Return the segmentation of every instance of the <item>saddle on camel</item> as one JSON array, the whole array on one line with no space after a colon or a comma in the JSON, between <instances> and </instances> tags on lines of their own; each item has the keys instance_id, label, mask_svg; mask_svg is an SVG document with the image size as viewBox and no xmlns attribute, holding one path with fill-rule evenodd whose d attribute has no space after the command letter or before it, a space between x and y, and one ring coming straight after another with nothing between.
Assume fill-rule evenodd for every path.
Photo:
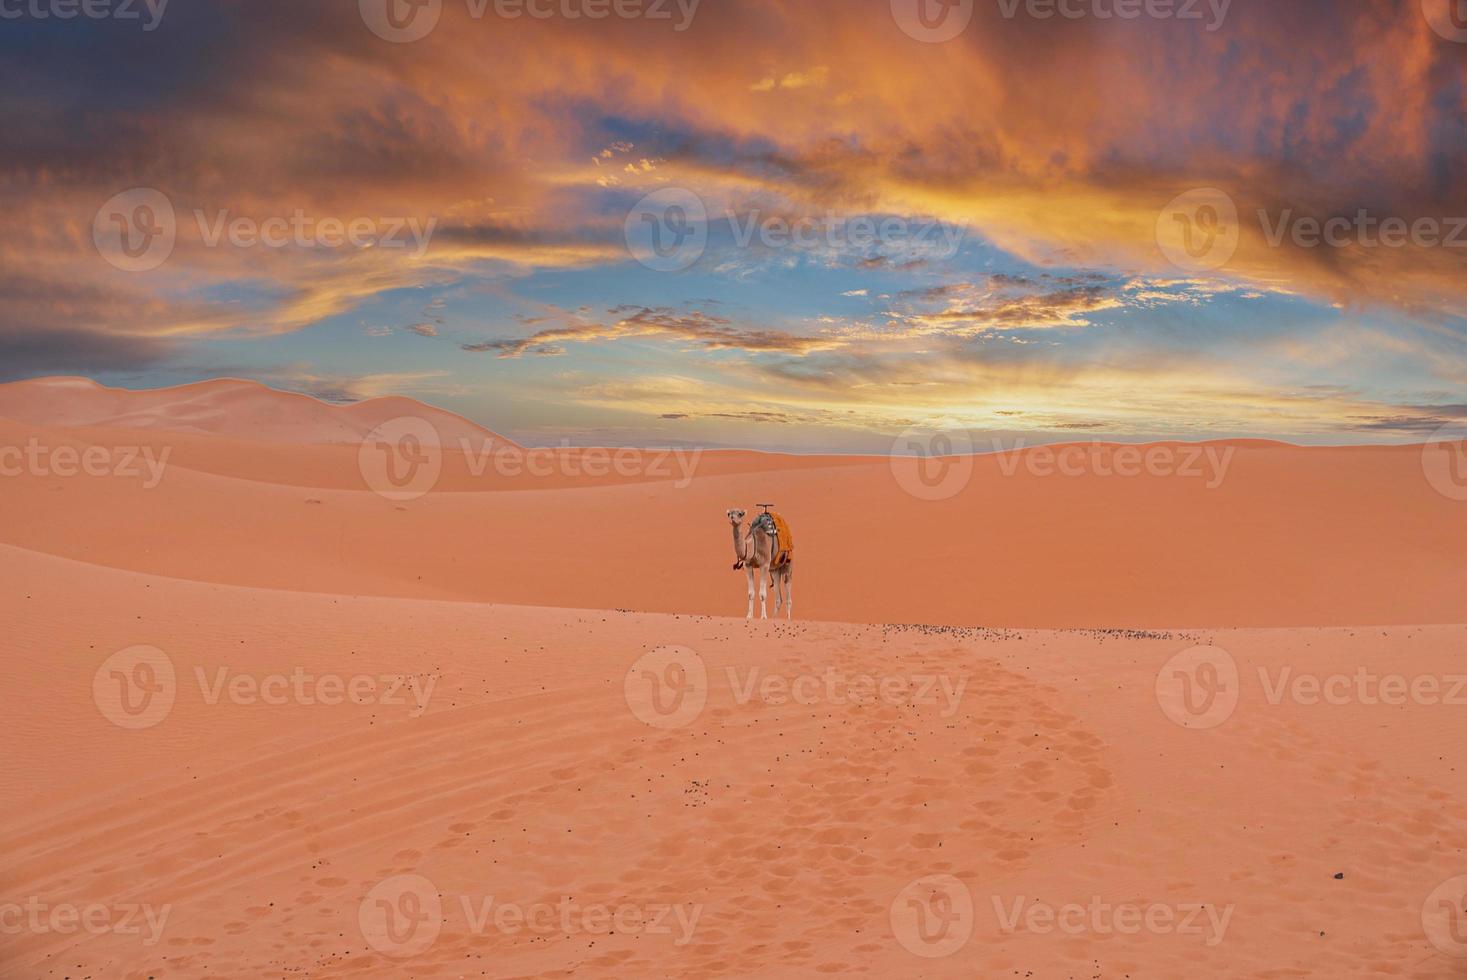
<instances>
[{"instance_id":1,"label":"saddle on camel","mask_svg":"<svg viewBox=\"0 0 1467 980\"><path fill-rule=\"evenodd\" d=\"M771 534L774 540L773 557L771 569L777 569L787 564L792 560L793 548L793 537L788 524L780 514L768 511L767 505L761 505L767 508L758 520L762 523L767 533Z\"/></svg>"},{"instance_id":2,"label":"saddle on camel","mask_svg":"<svg viewBox=\"0 0 1467 980\"><path fill-rule=\"evenodd\" d=\"M759 504L765 511L751 522L749 530L750 537L757 529L769 536L773 543L771 551L771 561L768 570L773 571L788 565L792 561L793 549L793 537L788 522L780 515L769 510L770 504ZM735 570L742 568L746 562L741 559L734 564Z\"/></svg>"}]
</instances>

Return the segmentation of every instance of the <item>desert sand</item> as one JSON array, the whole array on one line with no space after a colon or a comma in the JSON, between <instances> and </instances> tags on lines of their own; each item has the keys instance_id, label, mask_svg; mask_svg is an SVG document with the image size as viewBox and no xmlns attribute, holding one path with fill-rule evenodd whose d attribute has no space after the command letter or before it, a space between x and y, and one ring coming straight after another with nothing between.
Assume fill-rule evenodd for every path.
<instances>
[{"instance_id":1,"label":"desert sand","mask_svg":"<svg viewBox=\"0 0 1467 980\"><path fill-rule=\"evenodd\" d=\"M35 450L0 480L0 659L13 681L0 819L7 846L0 883L0 974L6 977L813 976L848 973L887 977L1459 977L1467 975L1467 777L1460 750L1467 727L1467 505L1432 487L1418 447L1304 448L1262 443L1212 444L1196 476L1178 472L1191 447L1151 447L1152 472L1117 475L1119 447L1087 448L1073 474L1010 457L974 456L953 483L883 457L790 457L751 452L635 453L606 473L595 450L562 451L537 475L521 447L460 417L401 400L341 407L233 381L132 394L65 379L0 386L0 446ZM795 621L749 622L724 510L772 499L796 528ZM374 428L409 414L444 436L433 487L411 497L372 487L359 444ZM485 468L459 440L509 455ZM66 449L98 467L70 476Z\"/></svg>"}]
</instances>

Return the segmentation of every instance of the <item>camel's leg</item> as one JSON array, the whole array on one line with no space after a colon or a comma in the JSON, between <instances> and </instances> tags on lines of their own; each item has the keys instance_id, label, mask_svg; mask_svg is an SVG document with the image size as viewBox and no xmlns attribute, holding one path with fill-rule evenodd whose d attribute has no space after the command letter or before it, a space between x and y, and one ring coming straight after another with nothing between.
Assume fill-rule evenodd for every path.
<instances>
[{"instance_id":1,"label":"camel's leg","mask_svg":"<svg viewBox=\"0 0 1467 980\"><path fill-rule=\"evenodd\" d=\"M746 615L746 619L753 620L755 590L754 573L754 569L750 566L746 564L744 569L746 573L748 601L748 607Z\"/></svg>"},{"instance_id":2,"label":"camel's leg","mask_svg":"<svg viewBox=\"0 0 1467 980\"><path fill-rule=\"evenodd\" d=\"M774 596L775 608L775 617L777 619L783 607L781 587L781 576L779 572L771 572L771 588Z\"/></svg>"},{"instance_id":3,"label":"camel's leg","mask_svg":"<svg viewBox=\"0 0 1467 980\"><path fill-rule=\"evenodd\" d=\"M783 577L785 593L785 603L787 618L792 620L793 616L792 564L787 564L784 570Z\"/></svg>"},{"instance_id":4,"label":"camel's leg","mask_svg":"<svg viewBox=\"0 0 1467 980\"><path fill-rule=\"evenodd\" d=\"M769 578L766 570L760 570L766 573L759 576L759 587L760 619L768 619L767 612L767 594Z\"/></svg>"}]
</instances>

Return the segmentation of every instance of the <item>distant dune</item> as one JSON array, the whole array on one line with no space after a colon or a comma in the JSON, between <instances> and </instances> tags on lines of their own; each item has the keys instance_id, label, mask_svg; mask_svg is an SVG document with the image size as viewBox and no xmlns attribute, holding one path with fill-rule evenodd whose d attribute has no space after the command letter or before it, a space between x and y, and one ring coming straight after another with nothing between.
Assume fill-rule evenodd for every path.
<instances>
[{"instance_id":1,"label":"distant dune","mask_svg":"<svg viewBox=\"0 0 1467 980\"><path fill-rule=\"evenodd\" d=\"M1034 627L1207 627L1458 623L1467 621L1467 503L1443 495L1425 478L1419 447L1307 448L1252 441L1192 445L1039 447L939 464L877 457L797 456L735 451L525 450L456 416L401 398L338 407L240 381L132 393L61 379L0 386L0 444L44 443L140 450L168 466L158 479L63 479L30 471L0 482L8 509L25 519L0 522L0 542L77 560L171 577L285 590L714 615L744 611L744 578L735 571L725 510L770 500L791 520L798 540L795 597L798 616L825 620ZM433 479L416 493L394 494L362 469L379 464L379 446L362 450L361 439L373 426L404 415L427 421L442 437Z\"/></svg>"},{"instance_id":2,"label":"distant dune","mask_svg":"<svg viewBox=\"0 0 1467 980\"><path fill-rule=\"evenodd\" d=\"M429 419L445 440L493 439L511 446L512 442L452 413L396 396L338 405L300 394L274 390L252 380L218 379L169 388L137 390L107 388L85 378L64 377L29 380L0 385L0 417L39 426L115 428L202 435L295 445L356 444L380 423L409 414Z\"/></svg>"}]
</instances>

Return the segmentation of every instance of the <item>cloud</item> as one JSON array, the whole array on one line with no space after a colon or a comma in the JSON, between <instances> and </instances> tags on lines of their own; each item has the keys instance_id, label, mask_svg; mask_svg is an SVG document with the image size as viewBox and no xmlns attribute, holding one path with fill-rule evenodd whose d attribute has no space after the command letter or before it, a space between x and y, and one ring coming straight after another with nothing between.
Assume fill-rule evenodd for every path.
<instances>
[{"instance_id":1,"label":"cloud","mask_svg":"<svg viewBox=\"0 0 1467 980\"><path fill-rule=\"evenodd\" d=\"M671 352L726 352L718 368L739 380L718 411L856 412L865 419L898 419L947 407L1084 423L1099 399L1127 426L1158 418L1199 425L1278 425L1286 412L1317 428L1418 426L1436 415L1390 404L1433 400L1412 385L1464 383L1462 250L1272 245L1258 215L1467 216L1467 132L1460 46L1441 41L1407 0L1346 4L1329 0L1238 6L1216 32L1177 20L1046 22L978 3L971 28L949 44L922 45L850 2L704 4L688 31L660 35L652 22L472 19L465 4L445 4L439 28L415 45L389 45L363 28L355 5L253 0L172 9L155 35L55 30L18 21L0 35L0 89L12 110L0 134L6 226L0 244L0 360L6 372L147 370L191 340L276 338L414 289L468 285L450 303L404 317L435 330L498 320L460 299L484 284L532 280L536 288L595 296L625 270L638 306L555 312L523 332L464 346L508 358L578 355L587 344L648 340ZM743 309L735 316L688 308L680 276L638 281L623 240L625 216L642 194L674 186L697 192L713 215L747 200L778 202L778 214L931 216L970 229L978 268L1032 268L985 277L926 250L843 255L842 273L870 277L844 295L891 296L888 322L826 323ZM1360 379L1359 350L1322 354L1326 341L1293 341L1312 360L1303 376L1250 372L1211 350L1186 353L1136 341L1124 366L1084 337L1166 306L1179 317L1209 310L1224 295L1256 297L1259 318L1277 316L1280 296L1339 310L1337 321L1373 315L1400 338L1378 394L1310 393L1303 381ZM437 224L424 250L209 247L193 222L194 210L258 219L288 215ZM124 274L103 262L90 238L98 205L120 191L145 184L165 191L179 213L179 242L169 263L148 274ZM1155 241L1163 205L1198 186L1224 189L1240 212L1237 253L1223 268L1194 275L1170 266ZM787 254L744 248L726 268L752 285L800 290ZM711 254L688 275L709 275L727 254ZM1042 271L1096 269L1092 276L1044 275ZM1251 313L1229 336L1256 329Z\"/></svg>"},{"instance_id":2,"label":"cloud","mask_svg":"<svg viewBox=\"0 0 1467 980\"><path fill-rule=\"evenodd\" d=\"M750 86L750 92L772 92L778 90L796 90L813 87L822 87L828 82L829 68L822 65L807 72L792 72L779 76L771 76L764 78Z\"/></svg>"},{"instance_id":3,"label":"cloud","mask_svg":"<svg viewBox=\"0 0 1467 980\"><path fill-rule=\"evenodd\" d=\"M356 375L322 372L308 365L291 366L239 371L237 376L255 379L279 389L299 392L326 401L343 404L396 395L410 395L417 397L462 394L462 387L443 381L450 376L446 371L415 371L385 372Z\"/></svg>"},{"instance_id":4,"label":"cloud","mask_svg":"<svg viewBox=\"0 0 1467 980\"><path fill-rule=\"evenodd\" d=\"M798 420L788 413L750 410L749 411L737 412L707 413L706 417L711 418L728 419L740 421L767 423L790 424Z\"/></svg>"},{"instance_id":5,"label":"cloud","mask_svg":"<svg viewBox=\"0 0 1467 980\"><path fill-rule=\"evenodd\" d=\"M1429 435L1447 426L1461 426L1462 420L1467 419L1467 405L1449 404L1438 406L1399 406L1398 414L1353 416L1350 421L1360 430L1370 432L1384 432Z\"/></svg>"},{"instance_id":6,"label":"cloud","mask_svg":"<svg viewBox=\"0 0 1467 980\"><path fill-rule=\"evenodd\" d=\"M1306 0L1233 14L1216 32L1180 21L1053 23L981 7L962 39L917 50L896 28L846 4L705 5L692 25L645 58L648 22L489 22L450 4L436 32L416 45L386 45L363 29L353 5L303 11L288 0L260 0L167 19L158 46L123 37L104 55L58 32L13 30L1 81L35 101L0 137L13 171L8 198L29 225L45 210L81 229L109 193L146 182L162 187L184 207L233 207L238 213L441 218L429 262L312 262L265 262L257 255L200 256L187 241L180 259L197 275L222 283L263 274L284 298L241 319L266 329L294 330L392 289L471 274L484 262L522 268L569 268L623 261L615 213L593 196L615 162L616 180L639 193L675 181L718 196L731 187L787 194L793 206L941 216L1028 260L1165 271L1153 234L1161 206L1188 187L1223 186L1248 219L1258 207L1336 214L1362 206L1400 216L1467 214L1457 52L1401 3L1340 6L1333 0ZM1269 288L1284 282L1330 300L1387 302L1424 315L1456 311L1460 263L1442 249L1342 250L1268 247L1251 217L1229 274ZM774 38L788 66L750 74L745 40ZM110 152L80 160L70 122L99 103L86 138ZM929 260L903 255L864 258L866 268L915 271ZM53 267L82 258L90 243L72 239L46 256ZM119 84L120 66L147 55L150 71ZM606 120L650 134L629 140ZM1033 69L1063 63L1066 78ZM309 66L331 64L327 79Z\"/></svg>"},{"instance_id":7,"label":"cloud","mask_svg":"<svg viewBox=\"0 0 1467 980\"><path fill-rule=\"evenodd\" d=\"M904 291L893 297L896 308L889 312L891 324L909 335L932 334L970 336L999 330L1025 331L1092 326L1094 314L1168 303L1188 302L1211 288L1184 281L1108 279L1098 273L1064 276L994 274L983 283L953 282Z\"/></svg>"},{"instance_id":8,"label":"cloud","mask_svg":"<svg viewBox=\"0 0 1467 980\"><path fill-rule=\"evenodd\" d=\"M7 324L0 318L0 382L56 374L89 373L109 373L135 371L163 364L177 353L177 345L167 339L52 326L38 328Z\"/></svg>"},{"instance_id":9,"label":"cloud","mask_svg":"<svg viewBox=\"0 0 1467 980\"><path fill-rule=\"evenodd\" d=\"M527 354L564 354L564 343L581 343L639 338L664 338L684 341L704 350L801 355L818 350L831 349L843 345L839 339L798 336L779 331L737 327L727 318L695 310L682 311L664 307L622 306L608 310L609 322L593 321L578 315L566 314L562 317L564 325L541 330L522 338L496 340L462 345L465 352L495 352L499 358L517 358ZM533 323L543 318L532 318Z\"/></svg>"}]
</instances>

